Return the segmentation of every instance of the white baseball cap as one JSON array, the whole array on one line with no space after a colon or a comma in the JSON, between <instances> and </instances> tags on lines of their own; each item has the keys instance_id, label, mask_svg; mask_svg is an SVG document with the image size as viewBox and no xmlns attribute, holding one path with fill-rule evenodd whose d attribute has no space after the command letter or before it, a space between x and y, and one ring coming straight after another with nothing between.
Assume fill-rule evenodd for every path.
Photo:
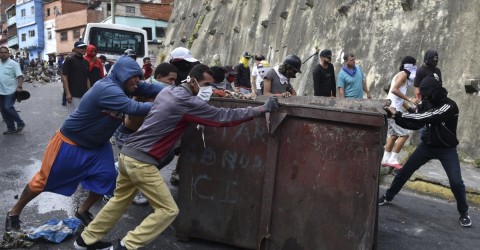
<instances>
[{"instance_id":1,"label":"white baseball cap","mask_svg":"<svg viewBox=\"0 0 480 250\"><path fill-rule=\"evenodd\" d=\"M189 62L197 62L198 60L193 57L188 49L183 47L178 47L173 50L172 51L170 55L171 59L183 59Z\"/></svg>"}]
</instances>

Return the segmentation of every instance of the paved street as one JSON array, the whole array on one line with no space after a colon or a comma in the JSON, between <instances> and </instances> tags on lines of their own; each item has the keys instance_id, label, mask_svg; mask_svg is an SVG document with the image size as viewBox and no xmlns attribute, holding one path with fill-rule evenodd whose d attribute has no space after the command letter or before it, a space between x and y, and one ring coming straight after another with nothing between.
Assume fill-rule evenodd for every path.
<instances>
[{"instance_id":1,"label":"paved street","mask_svg":"<svg viewBox=\"0 0 480 250\"><path fill-rule=\"evenodd\" d=\"M459 226L455 204L417 195L402 191L390 205L380 207L378 227L378 249L400 250L409 249L477 249L480 244L479 232L480 224L480 212L476 209L471 209L470 214L474 223L471 228L463 228ZM39 168L43 152L51 136L59 128L67 114L66 107L61 106L61 83L49 83L45 85L25 83L24 88L31 92L31 99L20 103L16 106L27 125L24 131L18 135L0 136L0 209L1 223L0 234L4 234L3 219L8 209L16 202L15 197L19 196L28 180ZM48 193L42 194L29 204L23 212L21 218L24 223L22 227L34 227L51 218L65 218L72 216L84 193L80 189L72 198ZM238 249L230 246L198 240L186 242L177 241L175 237L175 231L173 227L170 227L146 249ZM106 239L113 241L124 236L126 232L139 223L151 210L150 206L140 206L132 205L128 211ZM37 243L33 249L72 249L73 237L57 245L46 243ZM174 166L170 165L162 170L162 174L167 181ZM102 205L97 203L92 212L96 214ZM177 191L175 187L171 186L171 190L175 197ZM1 122L0 131L6 130L5 124ZM385 192L383 187L380 193Z\"/></svg>"}]
</instances>

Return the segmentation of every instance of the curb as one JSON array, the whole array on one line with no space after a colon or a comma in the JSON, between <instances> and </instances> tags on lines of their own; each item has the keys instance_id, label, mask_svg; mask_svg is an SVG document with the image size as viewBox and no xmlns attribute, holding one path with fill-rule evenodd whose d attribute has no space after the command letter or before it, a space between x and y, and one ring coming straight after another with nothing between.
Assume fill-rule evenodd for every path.
<instances>
[{"instance_id":1,"label":"curb","mask_svg":"<svg viewBox=\"0 0 480 250\"><path fill-rule=\"evenodd\" d=\"M414 192L419 194L436 198L450 202L455 202L455 199L448 185L444 185L440 183L433 181L412 176L412 178L407 182L403 188ZM476 207L480 207L480 192L476 190L466 187L466 191L467 201L470 206ZM384 187L388 188L393 180L394 176L390 171L386 171L382 167L380 174L380 185Z\"/></svg>"}]
</instances>

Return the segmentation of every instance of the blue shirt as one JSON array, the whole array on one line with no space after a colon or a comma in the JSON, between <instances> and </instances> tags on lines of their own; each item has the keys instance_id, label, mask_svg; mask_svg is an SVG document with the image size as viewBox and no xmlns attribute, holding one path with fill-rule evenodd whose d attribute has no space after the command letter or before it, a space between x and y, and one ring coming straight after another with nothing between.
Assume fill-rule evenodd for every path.
<instances>
[{"instance_id":1,"label":"blue shirt","mask_svg":"<svg viewBox=\"0 0 480 250\"><path fill-rule=\"evenodd\" d=\"M16 90L18 85L18 77L23 76L23 74L18 63L13 60L9 58L5 61L5 62L0 60L0 95L9 95L13 94Z\"/></svg>"},{"instance_id":2,"label":"blue shirt","mask_svg":"<svg viewBox=\"0 0 480 250\"><path fill-rule=\"evenodd\" d=\"M342 69L340 70L337 81L337 88L343 88L344 90L344 94L345 98L355 98L362 99L363 97L363 83L364 75L360 67L356 65L355 64L356 70L355 76L351 76Z\"/></svg>"}]
</instances>

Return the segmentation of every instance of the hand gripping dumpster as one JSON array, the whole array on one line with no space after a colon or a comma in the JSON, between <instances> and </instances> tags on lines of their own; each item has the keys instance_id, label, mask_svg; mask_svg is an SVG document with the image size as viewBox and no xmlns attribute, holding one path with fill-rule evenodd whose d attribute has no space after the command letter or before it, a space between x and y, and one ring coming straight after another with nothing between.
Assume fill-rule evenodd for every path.
<instances>
[{"instance_id":1,"label":"hand gripping dumpster","mask_svg":"<svg viewBox=\"0 0 480 250\"><path fill-rule=\"evenodd\" d=\"M175 222L177 237L182 239L199 238L249 249L375 249L377 222L377 200L380 162L383 151L383 144L386 134L386 120L380 100L352 100L317 97L291 97L279 99L280 105L277 112L271 114L268 120L263 116L235 127L223 128L206 127L202 129L192 128L187 131L182 139L182 148L178 163L180 167L180 178L178 197L179 215ZM215 106L233 108L255 106L267 99L260 95L256 100L212 99L209 103Z\"/></svg>"}]
</instances>

